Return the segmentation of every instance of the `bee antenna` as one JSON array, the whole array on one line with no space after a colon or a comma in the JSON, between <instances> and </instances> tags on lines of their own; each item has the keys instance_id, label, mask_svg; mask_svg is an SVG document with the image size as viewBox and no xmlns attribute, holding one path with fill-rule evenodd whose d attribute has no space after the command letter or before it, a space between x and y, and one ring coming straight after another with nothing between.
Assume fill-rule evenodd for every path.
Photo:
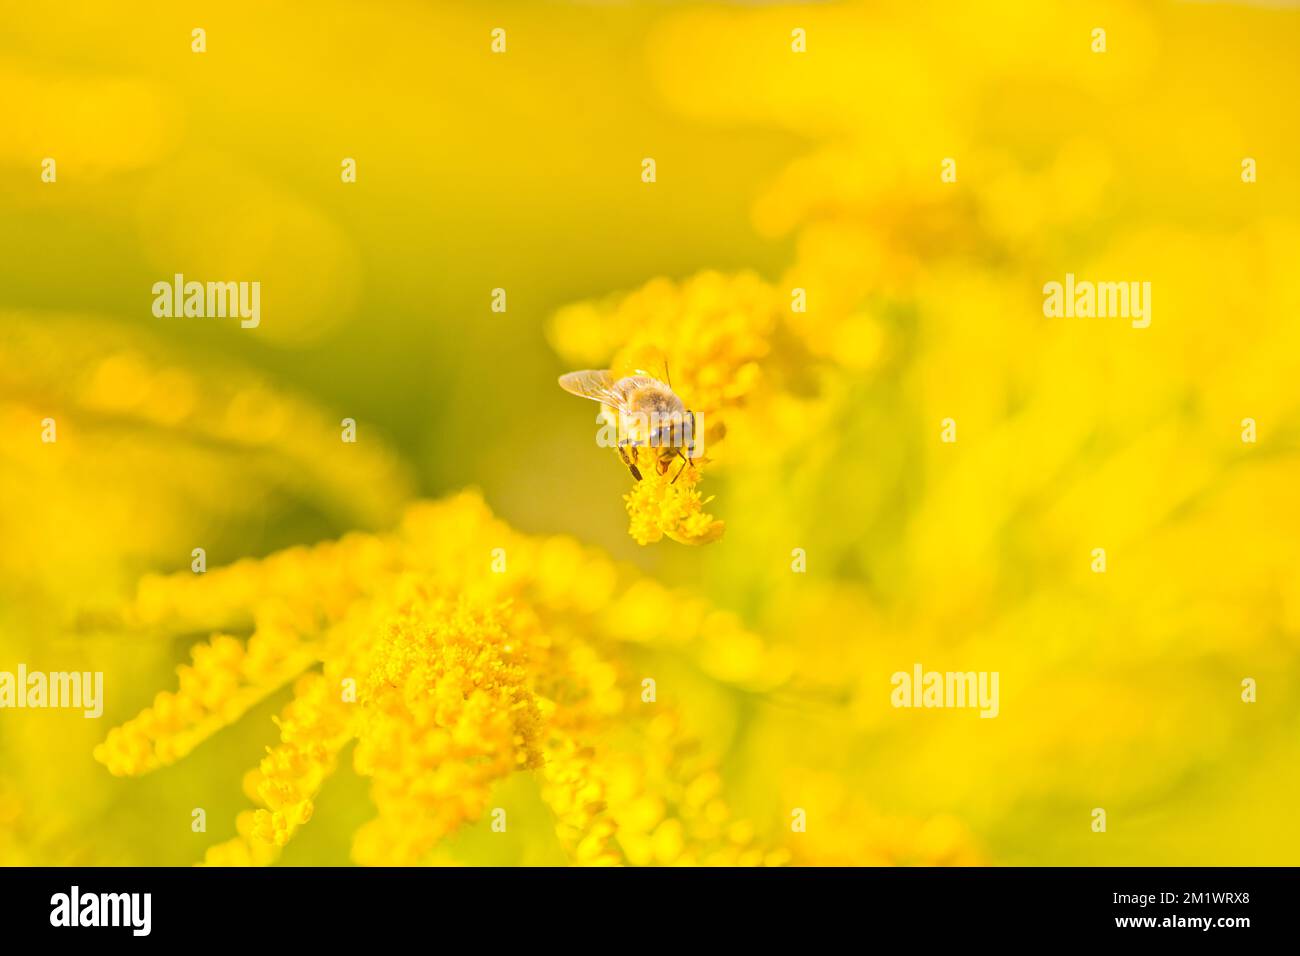
<instances>
[{"instance_id":1,"label":"bee antenna","mask_svg":"<svg viewBox=\"0 0 1300 956\"><path fill-rule=\"evenodd\" d=\"M671 379L668 364L666 357L664 361L665 369L665 375L667 383L671 389L672 386Z\"/></svg>"}]
</instances>

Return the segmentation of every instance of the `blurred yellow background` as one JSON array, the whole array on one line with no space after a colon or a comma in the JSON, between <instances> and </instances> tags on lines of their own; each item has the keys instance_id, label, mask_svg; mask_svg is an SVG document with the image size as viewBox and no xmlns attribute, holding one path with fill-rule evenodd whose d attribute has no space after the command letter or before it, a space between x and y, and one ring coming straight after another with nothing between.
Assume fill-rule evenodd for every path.
<instances>
[{"instance_id":1,"label":"blurred yellow background","mask_svg":"<svg viewBox=\"0 0 1300 956\"><path fill-rule=\"evenodd\" d=\"M1117 864L1295 863L1300 612L1300 272L1300 181L1297 176L1300 10L1240 3L855 3L814 5L376 2L71 4L0 8L0 670L103 670L106 713L0 710L0 864L189 864L235 832L243 772L261 759L291 690L279 684L176 762L135 778L110 776L94 747L150 703L217 625L202 616L142 622L136 587L145 575L190 575L191 549L205 547L209 568L397 524L410 503L473 487L539 566L510 598L536 608L539 640L591 642L628 701L586 710L604 788L599 817L622 862ZM639 545L628 534L628 470L592 442L595 410L556 387L559 372L610 365L642 348L659 349L688 400L707 394L726 429L698 485L727 532L706 546ZM485 785L483 807L510 808L505 834L476 812L406 862L489 864L582 862L593 822L571 823L544 772L528 766ZM344 759L281 861L328 865L377 859L355 835L374 814L366 777ZM889 675L913 667L1000 672L1000 716L891 708ZM262 282L262 324L153 316L151 285L178 272L191 279ZM1152 321L1044 318L1041 287L1069 272L1085 279L1152 282ZM614 561L632 588L600 619L577 618L548 592L570 538ZM647 674L708 769L620 764L670 733L636 696ZM544 720L565 701L563 669L532 673ZM418 541L405 567L455 577L435 541ZM658 586L644 635L630 606ZM619 775L636 775L646 792L619 803ZM573 682L598 701L605 666ZM343 417L357 420L357 444L338 440ZM45 417L58 421L58 442L40 441ZM807 832L791 832L792 808L806 810ZM714 856L716 842L764 851Z\"/></svg>"}]
</instances>

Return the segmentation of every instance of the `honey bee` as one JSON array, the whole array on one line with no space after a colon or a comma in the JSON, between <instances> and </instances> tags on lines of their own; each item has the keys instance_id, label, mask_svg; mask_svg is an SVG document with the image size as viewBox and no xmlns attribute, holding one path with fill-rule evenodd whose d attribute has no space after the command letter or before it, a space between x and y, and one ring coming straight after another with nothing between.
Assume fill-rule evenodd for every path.
<instances>
[{"instance_id":1,"label":"honey bee","mask_svg":"<svg viewBox=\"0 0 1300 956\"><path fill-rule=\"evenodd\" d=\"M559 385L570 393L600 402L602 419L616 429L617 447L621 458L637 481L643 480L635 454L630 454L629 449L654 448L653 461L659 475L666 474L674 459L680 457L683 462L672 482L676 481L691 459L697 457L695 442L695 417L667 383L641 370L625 377L615 378L610 370L583 370L567 373L559 378Z\"/></svg>"}]
</instances>

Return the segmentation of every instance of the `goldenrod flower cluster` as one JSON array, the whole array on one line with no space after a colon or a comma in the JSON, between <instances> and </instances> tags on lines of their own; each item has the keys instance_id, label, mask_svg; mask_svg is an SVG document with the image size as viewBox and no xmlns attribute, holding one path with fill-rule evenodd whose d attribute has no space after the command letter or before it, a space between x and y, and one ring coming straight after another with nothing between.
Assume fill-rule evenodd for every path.
<instances>
[{"instance_id":1,"label":"goldenrod flower cluster","mask_svg":"<svg viewBox=\"0 0 1300 956\"><path fill-rule=\"evenodd\" d=\"M342 442L338 419L241 363L195 354L137 325L86 315L0 308L0 670L23 662L53 669L104 672L108 711L120 706L126 690L171 665L171 648L163 641L132 643L116 630L110 609L151 569L189 569L199 547L214 566L226 555L265 549L291 525L297 534L325 535L349 528L390 527L413 492L408 467L366 430L355 445ZM13 797L14 825L1 824L0 859L49 863L125 861L157 862L138 834L116 846L91 835L90 822L119 811L99 765L84 758L105 732L100 723L49 711L5 710L0 735L0 789ZM259 611L259 635L249 643L218 633L182 674L180 693L160 699L144 719L156 729L177 728L167 743L122 757L141 766L176 759L210 731L300 673L304 664L270 608Z\"/></svg>"},{"instance_id":2,"label":"goldenrod flower cluster","mask_svg":"<svg viewBox=\"0 0 1300 956\"><path fill-rule=\"evenodd\" d=\"M708 462L726 456L719 446L735 418L744 412L755 415L750 400L762 390L778 321L778 297L771 286L753 274L726 276L708 271L680 284L658 279L629 294L565 307L552 316L547 332L559 355L572 364L602 365L624 371L643 369L668 379L689 410L700 416L705 455L680 472L678 464L658 475L651 462L643 462L643 479L626 497L631 536L642 546L669 537L682 543L703 544L720 538L725 524L702 509L708 501L695 489Z\"/></svg>"},{"instance_id":3,"label":"goldenrod flower cluster","mask_svg":"<svg viewBox=\"0 0 1300 956\"><path fill-rule=\"evenodd\" d=\"M94 755L116 775L137 775L174 762L286 683L294 682L293 697L278 719L279 741L243 783L258 808L240 817L237 837L208 850L209 864L269 863L313 813L315 797L350 742L355 772L369 779L376 816L354 836L352 858L365 865L426 863L445 837L489 812L494 787L518 771L539 771L542 795L555 811L558 839L576 861L594 863L781 862L787 858L777 845L764 849L755 828L730 816L716 771L689 754L692 745L673 709L644 692L646 676L629 667L629 652L642 645L681 659L724 685L759 691L779 686L789 675L790 661L708 605L632 574L566 537L534 538L518 534L493 517L478 496L468 493L440 502L413 506L393 535L352 535L311 548L298 548L199 574L147 578L123 617L127 627L179 632L201 627L252 628L246 642L221 633L193 650L193 662L179 669L179 686L107 736Z\"/></svg>"}]
</instances>

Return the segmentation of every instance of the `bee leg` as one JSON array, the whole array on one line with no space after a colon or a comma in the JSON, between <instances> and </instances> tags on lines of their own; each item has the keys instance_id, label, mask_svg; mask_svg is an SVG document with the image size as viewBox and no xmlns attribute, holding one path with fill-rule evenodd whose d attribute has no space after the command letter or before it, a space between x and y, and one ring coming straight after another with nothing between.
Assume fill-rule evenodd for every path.
<instances>
[{"instance_id":1,"label":"bee leg","mask_svg":"<svg viewBox=\"0 0 1300 956\"><path fill-rule=\"evenodd\" d=\"M684 455L682 455L683 463L676 475L670 482L670 484L675 484L676 480L681 477L681 475L689 464L689 459Z\"/></svg>"},{"instance_id":2,"label":"bee leg","mask_svg":"<svg viewBox=\"0 0 1300 956\"><path fill-rule=\"evenodd\" d=\"M637 466L633 461L626 449L626 443L620 442L618 446L618 450L624 463L629 469L632 475L636 481L642 481L642 476Z\"/></svg>"}]
</instances>

